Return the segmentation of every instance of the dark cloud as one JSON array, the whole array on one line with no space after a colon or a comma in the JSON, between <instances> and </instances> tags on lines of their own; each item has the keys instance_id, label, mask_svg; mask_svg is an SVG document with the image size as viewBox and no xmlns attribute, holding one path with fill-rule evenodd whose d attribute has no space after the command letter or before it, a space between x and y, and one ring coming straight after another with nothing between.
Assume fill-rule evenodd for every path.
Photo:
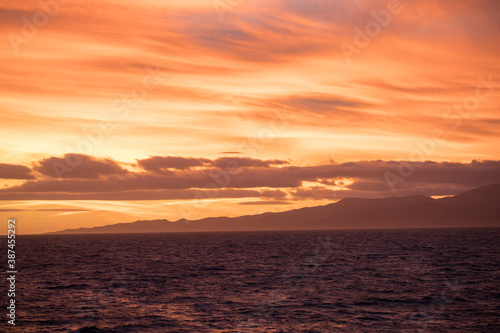
<instances>
[{"instance_id":1,"label":"dark cloud","mask_svg":"<svg viewBox=\"0 0 500 333\"><path fill-rule=\"evenodd\" d=\"M247 189L221 189L215 188L213 189L191 189L169 190L135 190L108 192L87 192L83 193L65 192L30 192L0 193L0 200L184 200L195 201L213 198L249 198L272 199L278 199L285 196L285 193L281 191L262 191Z\"/></svg>"},{"instance_id":2,"label":"dark cloud","mask_svg":"<svg viewBox=\"0 0 500 333\"><path fill-rule=\"evenodd\" d=\"M0 178L5 179L34 179L34 177L31 172L32 172L30 168L26 166L10 164L0 163Z\"/></svg>"},{"instance_id":3,"label":"dark cloud","mask_svg":"<svg viewBox=\"0 0 500 333\"><path fill-rule=\"evenodd\" d=\"M53 178L64 178L87 179L98 179L103 176L126 175L128 171L119 166L117 162L110 159L92 157L87 155L70 153L71 154L65 154L62 158L54 157L43 159L35 164L33 168L36 171L46 176Z\"/></svg>"},{"instance_id":4,"label":"dark cloud","mask_svg":"<svg viewBox=\"0 0 500 333\"><path fill-rule=\"evenodd\" d=\"M295 200L304 200L308 199L317 200L336 200L344 198L349 196L350 191L339 191L331 190L326 188L318 187L314 187L306 189L300 189L292 191L292 195Z\"/></svg>"},{"instance_id":5,"label":"dark cloud","mask_svg":"<svg viewBox=\"0 0 500 333\"><path fill-rule=\"evenodd\" d=\"M0 191L9 192L61 192L76 193L109 192L140 190L160 190L164 189L175 190L181 190L195 188L248 188L271 187L277 188L284 187L298 187L301 183L299 179L286 177L286 174L280 173L280 168L241 168L237 174L232 175L224 171L217 169L192 170L180 171L172 175L162 175L138 173L130 174L126 177L110 177L103 179L71 179L59 180L48 179L26 182L18 186L2 189Z\"/></svg>"},{"instance_id":6,"label":"dark cloud","mask_svg":"<svg viewBox=\"0 0 500 333\"><path fill-rule=\"evenodd\" d=\"M318 182L325 185L330 185L334 186L343 185L345 184L341 181L336 181L328 179L317 179Z\"/></svg>"},{"instance_id":7,"label":"dark cloud","mask_svg":"<svg viewBox=\"0 0 500 333\"><path fill-rule=\"evenodd\" d=\"M479 161L475 159L469 163L428 161L416 163L405 161L362 161L306 166L295 166L284 160L264 160L237 157L233 158L225 157L214 160L176 157L154 157L140 161L146 171L129 172L120 168L118 162L112 160L95 158L78 154L82 163L76 168L71 178L61 179L46 178L34 180L28 180L22 184L0 189L0 200L55 199L150 200L159 199L193 199L196 193L203 193L200 198L231 197L263 197L279 201L290 196L294 199L339 199L345 197L375 197L416 194L433 195L452 195L471 188L500 182L500 161L490 160ZM63 163L67 160L60 158L48 158L37 163L37 171L47 174L45 168L49 168L53 162ZM167 167L173 169L166 173L153 173L148 171L168 170ZM304 186L303 181L312 182L314 187Z\"/></svg>"}]
</instances>

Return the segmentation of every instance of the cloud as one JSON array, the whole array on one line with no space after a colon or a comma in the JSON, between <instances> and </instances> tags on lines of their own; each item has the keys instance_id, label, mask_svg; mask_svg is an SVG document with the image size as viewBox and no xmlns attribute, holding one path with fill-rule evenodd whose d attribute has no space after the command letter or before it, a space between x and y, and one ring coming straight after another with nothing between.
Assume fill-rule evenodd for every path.
<instances>
[{"instance_id":1,"label":"cloud","mask_svg":"<svg viewBox=\"0 0 500 333\"><path fill-rule=\"evenodd\" d=\"M275 98L268 101L269 105L274 105L294 112L296 116L302 115L301 121L310 116L325 116L334 117L337 121L341 118L355 120L360 120L372 117L365 111L374 106L374 104L355 99L335 95L325 94L309 93L311 94L293 95Z\"/></svg>"},{"instance_id":2,"label":"cloud","mask_svg":"<svg viewBox=\"0 0 500 333\"><path fill-rule=\"evenodd\" d=\"M223 157L217 159L213 161L213 166L220 168L227 168L256 167L270 167L273 165L278 165L289 164L288 161L273 159L275 160L264 160L251 158L237 157Z\"/></svg>"},{"instance_id":3,"label":"cloud","mask_svg":"<svg viewBox=\"0 0 500 333\"><path fill-rule=\"evenodd\" d=\"M37 171L43 175L53 178L69 178L92 179L98 179L104 176L126 175L128 171L120 167L118 163L110 159L92 157L88 155L78 154L65 154L62 158L58 157L52 157L44 159L34 164L33 170Z\"/></svg>"},{"instance_id":4,"label":"cloud","mask_svg":"<svg viewBox=\"0 0 500 333\"><path fill-rule=\"evenodd\" d=\"M285 205L291 203L288 201L247 201L245 202L241 202L238 204L243 205Z\"/></svg>"},{"instance_id":5,"label":"cloud","mask_svg":"<svg viewBox=\"0 0 500 333\"><path fill-rule=\"evenodd\" d=\"M10 164L0 163L0 178L5 179L34 179L34 177L30 168L26 166L22 165L18 165Z\"/></svg>"},{"instance_id":6,"label":"cloud","mask_svg":"<svg viewBox=\"0 0 500 333\"><path fill-rule=\"evenodd\" d=\"M197 189L153 190L132 190L108 192L109 191L93 192L26 192L4 193L0 192L0 200L142 200L185 200L189 203L207 199L250 198L273 199L278 199L283 198L287 194L279 190L275 191L262 191L250 189L216 189Z\"/></svg>"},{"instance_id":7,"label":"cloud","mask_svg":"<svg viewBox=\"0 0 500 333\"><path fill-rule=\"evenodd\" d=\"M172 169L183 170L190 169L193 167L203 166L204 165L211 162L209 159L199 158L189 158L169 156L153 156L149 158L143 159L138 161L138 165L145 170L157 172L165 171L167 169Z\"/></svg>"},{"instance_id":8,"label":"cloud","mask_svg":"<svg viewBox=\"0 0 500 333\"><path fill-rule=\"evenodd\" d=\"M212 198L269 198L280 201L292 199L297 200L311 199L320 200L355 196L366 197L374 197L415 194L436 195L454 194L470 188L500 182L500 160L474 160L469 163L428 161L416 163L405 161L386 161L378 160L299 166L283 160L265 160L237 157L233 158L225 157L214 160L165 156L157 156L140 161L145 169L133 172L122 169L117 161L83 155L65 155L64 158L50 157L35 163L37 171L48 177L36 179L27 179L24 183L0 189L0 199L21 200L50 199L141 200ZM47 170L52 171L52 164L78 161L82 163L75 167L71 177L56 179ZM388 182L387 173L398 179L394 184ZM169 173L157 172L169 168ZM231 168L226 168L232 162Z\"/></svg>"}]
</instances>

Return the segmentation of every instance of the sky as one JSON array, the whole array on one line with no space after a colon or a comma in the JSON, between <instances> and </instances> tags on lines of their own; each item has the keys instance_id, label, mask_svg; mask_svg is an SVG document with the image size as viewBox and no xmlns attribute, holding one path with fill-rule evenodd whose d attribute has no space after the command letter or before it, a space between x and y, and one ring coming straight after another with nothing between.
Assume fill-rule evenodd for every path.
<instances>
[{"instance_id":1,"label":"sky","mask_svg":"<svg viewBox=\"0 0 500 333\"><path fill-rule=\"evenodd\" d=\"M495 0L454 1L406 0L252 0L131 1L33 0L4 2L0 7L0 55L3 64L0 68L0 219L16 218L18 232L28 234L148 219L194 219L211 216L237 216L326 204L347 197L381 197L419 194L437 197L457 194L478 186L500 182L500 91L500 3Z\"/></svg>"}]
</instances>

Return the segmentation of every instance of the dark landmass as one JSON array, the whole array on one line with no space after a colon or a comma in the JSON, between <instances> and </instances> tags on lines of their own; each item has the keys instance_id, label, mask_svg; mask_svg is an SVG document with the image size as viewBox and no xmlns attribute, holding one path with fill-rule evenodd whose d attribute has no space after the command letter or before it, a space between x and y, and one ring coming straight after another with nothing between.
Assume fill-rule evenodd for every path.
<instances>
[{"instance_id":1,"label":"dark landmass","mask_svg":"<svg viewBox=\"0 0 500 333\"><path fill-rule=\"evenodd\" d=\"M348 198L328 205L298 209L276 213L269 213L231 218L227 217L214 217L191 221L183 219L173 222L164 219L160 220L140 221L89 228L70 229L49 233L53 234L131 233L180 232L229 231L288 230L362 229L387 228L430 228L463 227L500 227L500 183L481 187L450 197L438 199L422 196L391 197L376 199Z\"/></svg>"}]
</instances>

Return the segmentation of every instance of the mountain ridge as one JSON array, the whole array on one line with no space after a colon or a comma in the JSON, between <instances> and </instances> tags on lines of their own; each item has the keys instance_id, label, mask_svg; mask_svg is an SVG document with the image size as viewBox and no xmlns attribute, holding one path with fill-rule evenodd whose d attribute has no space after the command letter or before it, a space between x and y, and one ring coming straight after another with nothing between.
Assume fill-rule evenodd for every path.
<instances>
[{"instance_id":1,"label":"mountain ridge","mask_svg":"<svg viewBox=\"0 0 500 333\"><path fill-rule=\"evenodd\" d=\"M166 232L248 231L267 230L301 230L346 229L399 228L465 227L485 227L500 226L500 184L492 184L473 189L453 196L436 199L421 195L369 199L365 198L345 198L337 202L321 206L307 207L276 213L265 213L235 217L211 217L195 220L180 219L176 221L170 221L165 219L145 220L87 228L67 229L46 234L137 233Z\"/></svg>"}]
</instances>

